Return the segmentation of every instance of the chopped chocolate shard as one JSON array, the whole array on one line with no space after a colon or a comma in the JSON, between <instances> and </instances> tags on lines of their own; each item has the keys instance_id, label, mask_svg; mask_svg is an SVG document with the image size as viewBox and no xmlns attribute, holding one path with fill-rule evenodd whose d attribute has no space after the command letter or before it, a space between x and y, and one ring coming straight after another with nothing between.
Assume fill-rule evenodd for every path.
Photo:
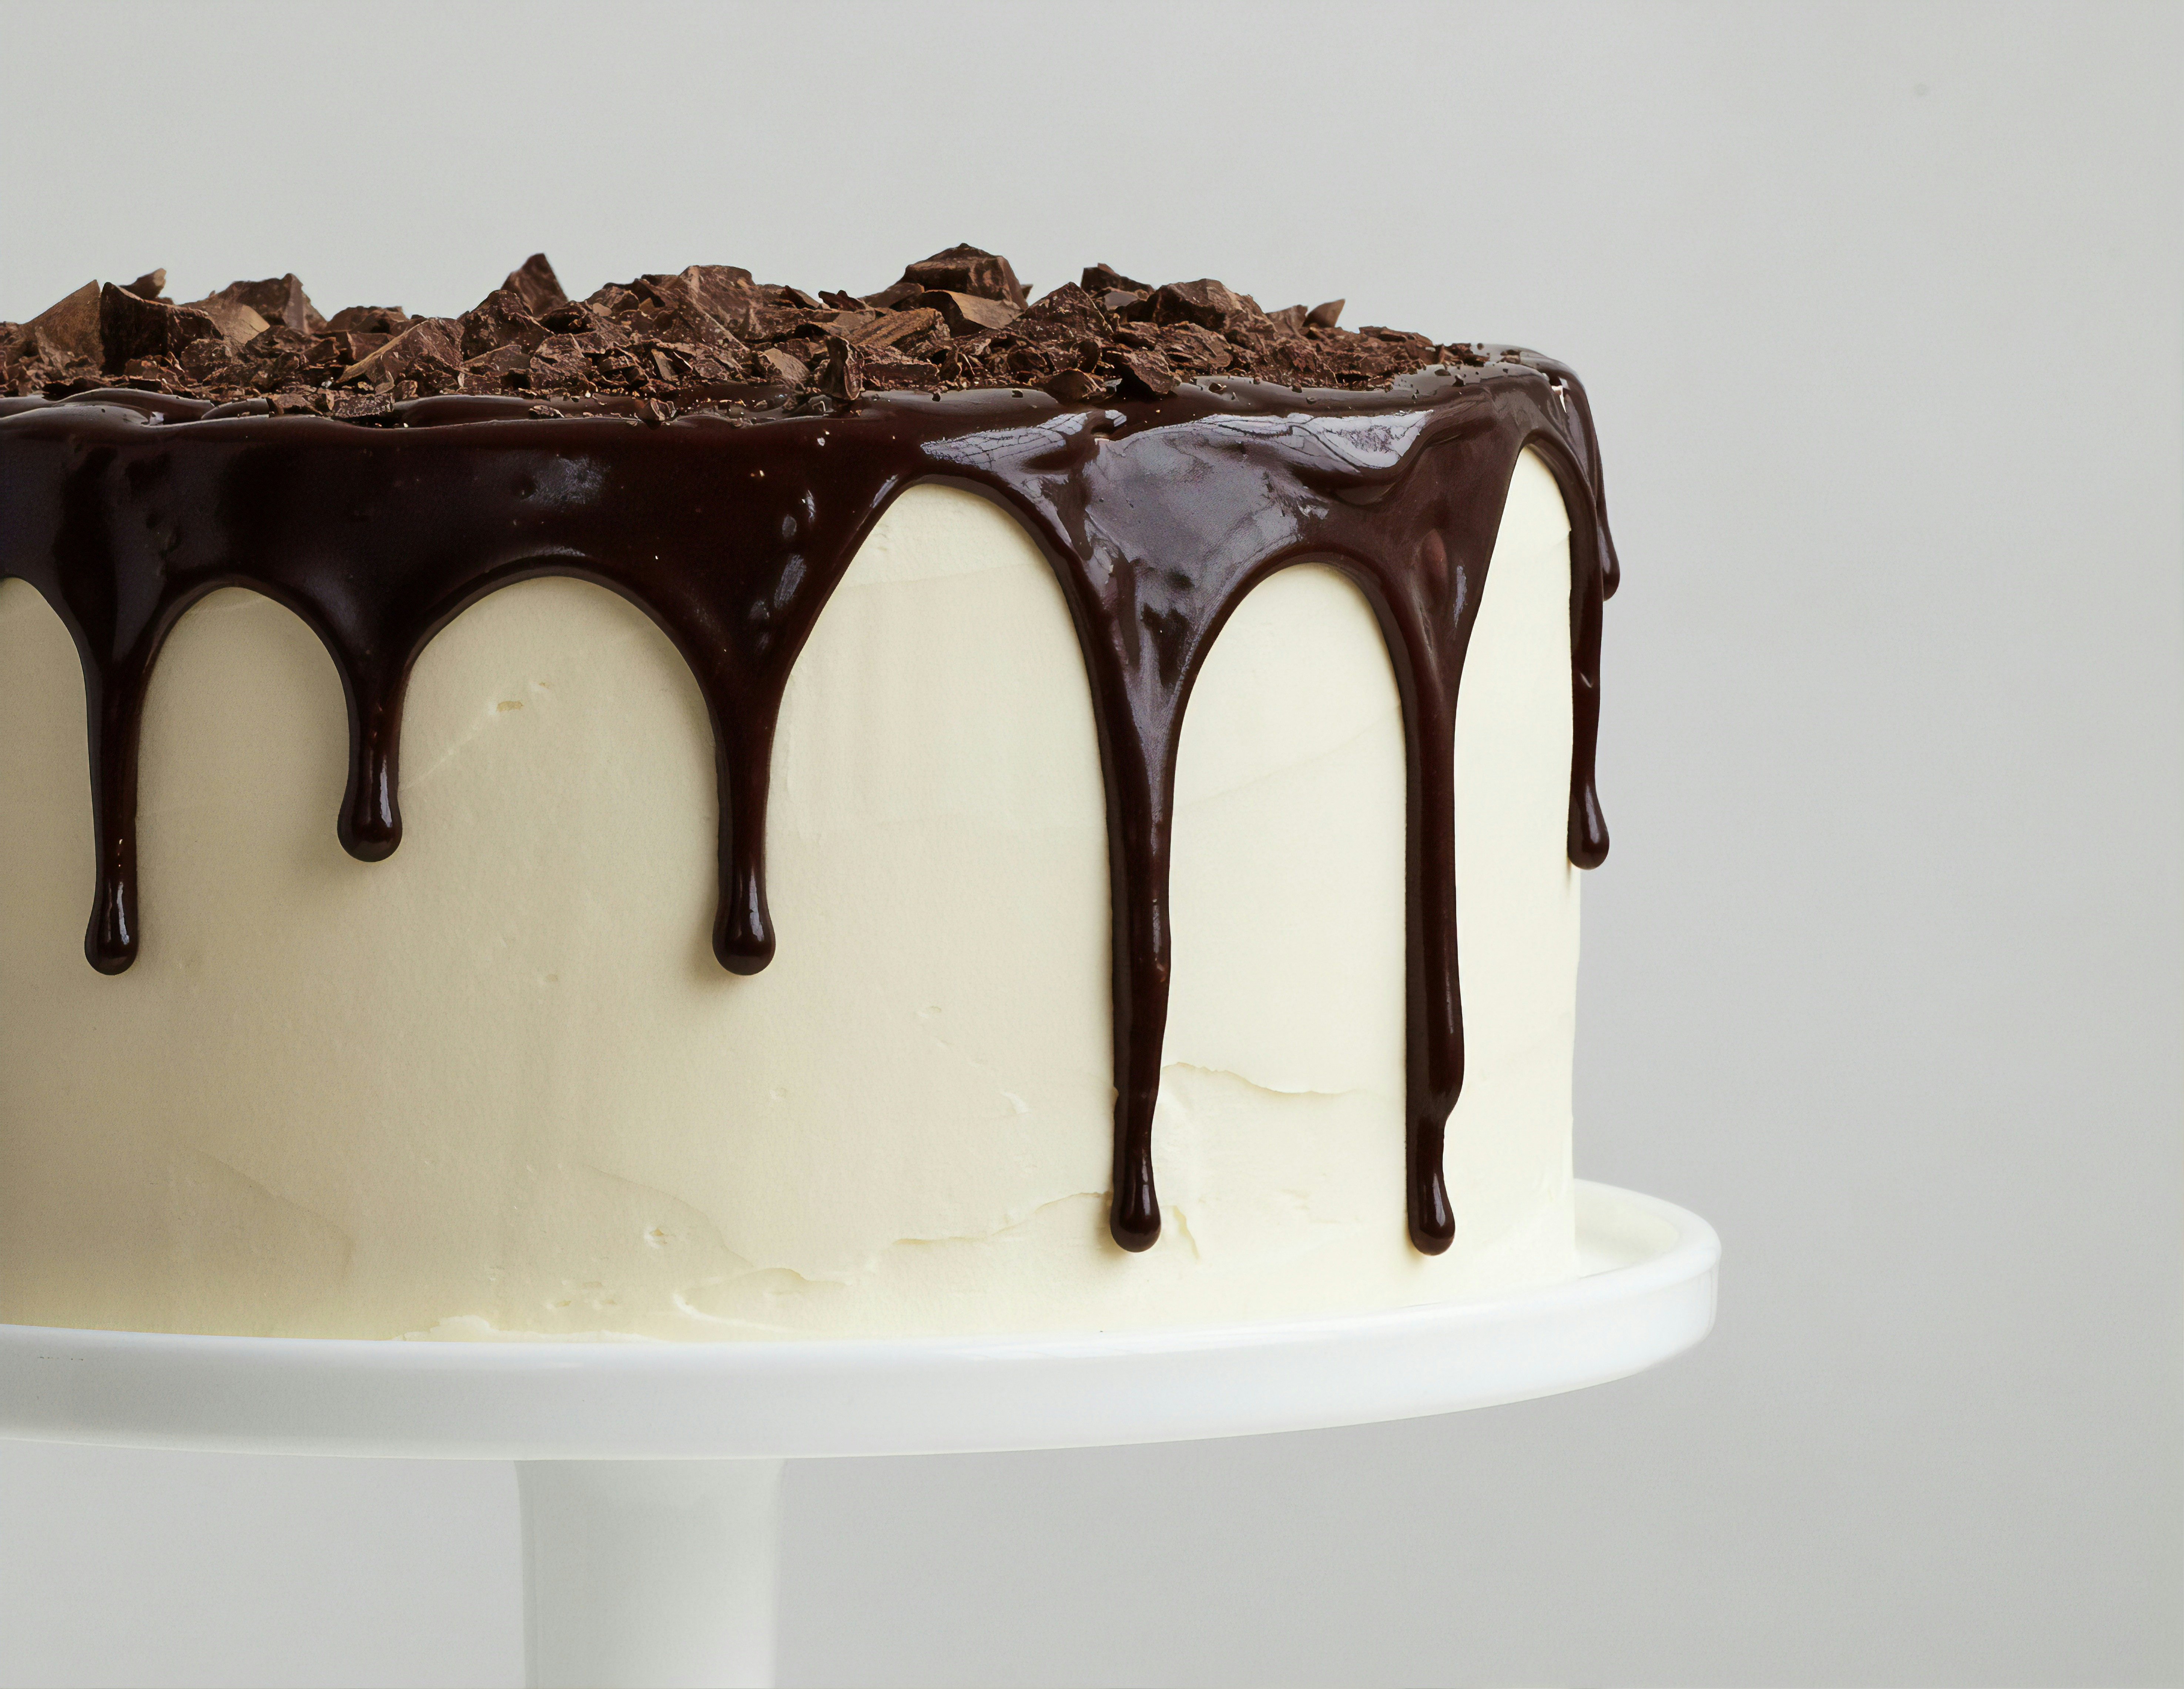
<instances>
[{"instance_id":1,"label":"chopped chocolate shard","mask_svg":"<svg viewBox=\"0 0 2184 1689\"><path fill-rule=\"evenodd\" d=\"M860 308L852 311L831 310L822 314L814 314L796 326L797 334L815 334L823 338L830 333L854 341L859 331L878 323L889 314Z\"/></svg>"},{"instance_id":2,"label":"chopped chocolate shard","mask_svg":"<svg viewBox=\"0 0 2184 1689\"><path fill-rule=\"evenodd\" d=\"M845 402L855 400L863 391L862 356L858 348L837 334L826 338L827 358L816 374L816 382L821 392L832 397Z\"/></svg>"},{"instance_id":3,"label":"chopped chocolate shard","mask_svg":"<svg viewBox=\"0 0 2184 1689\"><path fill-rule=\"evenodd\" d=\"M319 363L317 336L280 325L271 325L241 348L242 355L257 367L254 384L263 388L279 388L307 383L309 372Z\"/></svg>"},{"instance_id":4,"label":"chopped chocolate shard","mask_svg":"<svg viewBox=\"0 0 2184 1689\"><path fill-rule=\"evenodd\" d=\"M1074 284L1062 284L1020 314L1009 325L1011 333L1034 342L1102 340L1110 336L1112 326L1106 313L1092 296Z\"/></svg>"},{"instance_id":5,"label":"chopped chocolate shard","mask_svg":"<svg viewBox=\"0 0 2184 1689\"><path fill-rule=\"evenodd\" d=\"M108 284L102 289L99 300L99 331L105 367L110 371L125 373L131 360L171 360L183 347L196 340L220 335L220 330L205 312L158 300ZM163 370L154 378L167 379Z\"/></svg>"},{"instance_id":6,"label":"chopped chocolate shard","mask_svg":"<svg viewBox=\"0 0 2184 1689\"><path fill-rule=\"evenodd\" d=\"M314 362L331 363L338 370L361 361L393 337L389 333L359 331L329 333L315 342Z\"/></svg>"},{"instance_id":7,"label":"chopped chocolate shard","mask_svg":"<svg viewBox=\"0 0 2184 1689\"><path fill-rule=\"evenodd\" d=\"M939 368L942 384L956 386L976 386L987 379L988 373L982 359L973 352L963 347L950 347L943 356Z\"/></svg>"},{"instance_id":8,"label":"chopped chocolate shard","mask_svg":"<svg viewBox=\"0 0 2184 1689\"><path fill-rule=\"evenodd\" d=\"M543 253L532 255L524 264L508 275L501 290L513 294L521 302L527 314L537 316L567 302L567 297L549 262Z\"/></svg>"},{"instance_id":9,"label":"chopped chocolate shard","mask_svg":"<svg viewBox=\"0 0 2184 1689\"><path fill-rule=\"evenodd\" d=\"M189 303L188 308L200 311L210 317L226 341L239 345L255 338L270 326L267 319L250 306L220 293Z\"/></svg>"},{"instance_id":10,"label":"chopped chocolate shard","mask_svg":"<svg viewBox=\"0 0 2184 1689\"><path fill-rule=\"evenodd\" d=\"M82 359L103 367L104 360L100 332L101 284L89 281L24 325L23 333L35 336L40 348L53 360Z\"/></svg>"},{"instance_id":11,"label":"chopped chocolate shard","mask_svg":"<svg viewBox=\"0 0 2184 1689\"><path fill-rule=\"evenodd\" d=\"M327 414L336 418L355 421L365 421L390 414L393 409L391 399L376 393L344 392L329 395Z\"/></svg>"},{"instance_id":12,"label":"chopped chocolate shard","mask_svg":"<svg viewBox=\"0 0 2184 1689\"><path fill-rule=\"evenodd\" d=\"M758 332L756 307L760 304L761 291L755 286L749 271L733 266L699 264L688 267L678 276L703 309L719 324L725 334L746 342Z\"/></svg>"},{"instance_id":13,"label":"chopped chocolate shard","mask_svg":"<svg viewBox=\"0 0 2184 1689\"><path fill-rule=\"evenodd\" d=\"M174 360L162 358L128 359L121 372L121 378L115 385L142 390L180 392L188 386L188 378Z\"/></svg>"},{"instance_id":14,"label":"chopped chocolate shard","mask_svg":"<svg viewBox=\"0 0 2184 1689\"><path fill-rule=\"evenodd\" d=\"M510 343L494 347L465 360L460 384L465 392L499 392L509 387L528 385L532 353L521 344Z\"/></svg>"},{"instance_id":15,"label":"chopped chocolate shard","mask_svg":"<svg viewBox=\"0 0 2184 1689\"><path fill-rule=\"evenodd\" d=\"M327 324L328 330L332 332L364 331L389 334L398 333L413 320L401 307L352 306L338 310Z\"/></svg>"},{"instance_id":16,"label":"chopped chocolate shard","mask_svg":"<svg viewBox=\"0 0 2184 1689\"><path fill-rule=\"evenodd\" d=\"M543 314L538 319L553 333L572 335L591 332L599 323L611 320L610 313L588 302L567 302Z\"/></svg>"},{"instance_id":17,"label":"chopped chocolate shard","mask_svg":"<svg viewBox=\"0 0 2184 1689\"><path fill-rule=\"evenodd\" d=\"M1153 291L1150 285L1131 279L1104 264L1095 264L1083 270L1080 284L1086 292L1097 295L1106 292L1120 290L1143 295Z\"/></svg>"},{"instance_id":18,"label":"chopped chocolate shard","mask_svg":"<svg viewBox=\"0 0 2184 1689\"><path fill-rule=\"evenodd\" d=\"M343 370L337 380L344 386L362 386L382 392L414 383L420 394L459 389L462 370L461 325L457 319L419 319L357 364Z\"/></svg>"},{"instance_id":19,"label":"chopped chocolate shard","mask_svg":"<svg viewBox=\"0 0 2184 1689\"><path fill-rule=\"evenodd\" d=\"M705 306L695 289L682 277L644 277L632 292L630 304L617 318L640 340L715 347L727 351L741 351L744 343Z\"/></svg>"},{"instance_id":20,"label":"chopped chocolate shard","mask_svg":"<svg viewBox=\"0 0 2184 1689\"><path fill-rule=\"evenodd\" d=\"M1178 383L1175 374L1164 358L1156 351L1123 349L1109 353L1106 366L1119 379L1121 393L1123 397L1143 399L1161 397L1174 392Z\"/></svg>"},{"instance_id":21,"label":"chopped chocolate shard","mask_svg":"<svg viewBox=\"0 0 2184 1689\"><path fill-rule=\"evenodd\" d=\"M1220 337L1194 323L1180 323L1164 328L1160 334L1160 347L1172 363L1194 370L1210 371L1226 369L1234 361L1228 345Z\"/></svg>"},{"instance_id":22,"label":"chopped chocolate shard","mask_svg":"<svg viewBox=\"0 0 2184 1689\"><path fill-rule=\"evenodd\" d=\"M967 294L999 302L1022 309L1028 302L1026 291L1006 259L968 245L959 245L906 266L901 281L917 283L922 289Z\"/></svg>"},{"instance_id":23,"label":"chopped chocolate shard","mask_svg":"<svg viewBox=\"0 0 2184 1689\"><path fill-rule=\"evenodd\" d=\"M1072 367L1062 369L1044 383L1044 390L1056 398L1069 403L1082 403L1105 391L1106 384L1097 376L1082 369Z\"/></svg>"},{"instance_id":24,"label":"chopped chocolate shard","mask_svg":"<svg viewBox=\"0 0 2184 1689\"><path fill-rule=\"evenodd\" d=\"M767 381L777 381L791 386L802 386L809 379L809 369L805 362L787 351L766 347L754 353L753 371L757 379Z\"/></svg>"},{"instance_id":25,"label":"chopped chocolate shard","mask_svg":"<svg viewBox=\"0 0 2184 1689\"><path fill-rule=\"evenodd\" d=\"M939 312L935 308L923 307L895 311L879 312L855 332L845 332L844 337L866 350L894 346L927 332L941 320Z\"/></svg>"},{"instance_id":26,"label":"chopped chocolate shard","mask_svg":"<svg viewBox=\"0 0 2184 1689\"><path fill-rule=\"evenodd\" d=\"M953 334L963 336L1006 328L1018 314L1020 308L955 289L921 291L902 303L912 308L934 309Z\"/></svg>"},{"instance_id":27,"label":"chopped chocolate shard","mask_svg":"<svg viewBox=\"0 0 2184 1689\"><path fill-rule=\"evenodd\" d=\"M1166 396L1186 381L1222 375L1306 386L1382 387L1410 371L1523 360L1515 350L1440 343L1397 330L1340 328L1341 301L1265 313L1252 297L1209 278L1152 287L1102 264L1032 303L1006 258L959 246L906 267L901 280L866 297L757 284L743 268L705 264L603 286L585 301L570 302L543 256L535 256L460 319L413 319L399 308L359 306L321 319L293 275L237 282L185 306L167 300L157 271L127 289L90 284L24 325L0 324L0 393L64 396L120 382L190 394L226 407L295 394L270 414L308 408L374 422L405 397L452 392L604 396L625 419L640 399L666 414L742 413L746 383L786 390L792 414L826 414L861 392L990 386L1084 396L1089 404L1110 390L1139 401Z\"/></svg>"},{"instance_id":28,"label":"chopped chocolate shard","mask_svg":"<svg viewBox=\"0 0 2184 1689\"><path fill-rule=\"evenodd\" d=\"M674 387L738 382L742 378L744 349L728 342L718 347L671 343L655 345L649 348L649 358L660 380Z\"/></svg>"},{"instance_id":29,"label":"chopped chocolate shard","mask_svg":"<svg viewBox=\"0 0 2184 1689\"><path fill-rule=\"evenodd\" d=\"M1240 318L1260 314L1244 298L1217 281L1205 278L1195 281L1167 285L1156 290L1151 297L1152 319L1156 324L1190 323L1218 332Z\"/></svg>"},{"instance_id":30,"label":"chopped chocolate shard","mask_svg":"<svg viewBox=\"0 0 2184 1689\"><path fill-rule=\"evenodd\" d=\"M477 358L495 349L514 346L528 352L547 336L548 330L530 314L521 295L512 289L504 288L497 291L462 317L461 347L466 360Z\"/></svg>"},{"instance_id":31,"label":"chopped chocolate shard","mask_svg":"<svg viewBox=\"0 0 2184 1689\"><path fill-rule=\"evenodd\" d=\"M249 307L270 324L309 332L322 331L326 325L313 307L298 277L292 272L278 278L232 282L215 297Z\"/></svg>"},{"instance_id":32,"label":"chopped chocolate shard","mask_svg":"<svg viewBox=\"0 0 2184 1689\"><path fill-rule=\"evenodd\" d=\"M532 387L575 392L590 392L595 385L591 363L584 345L577 336L559 333L548 336L532 353L528 372Z\"/></svg>"},{"instance_id":33,"label":"chopped chocolate shard","mask_svg":"<svg viewBox=\"0 0 2184 1689\"><path fill-rule=\"evenodd\" d=\"M900 357L885 347L876 353L861 349L862 359L861 374L866 390L931 389L938 382L939 372L933 363Z\"/></svg>"},{"instance_id":34,"label":"chopped chocolate shard","mask_svg":"<svg viewBox=\"0 0 2184 1689\"><path fill-rule=\"evenodd\" d=\"M166 273L163 267L142 275L126 286L124 291L145 300L158 300L164 292L166 280Z\"/></svg>"},{"instance_id":35,"label":"chopped chocolate shard","mask_svg":"<svg viewBox=\"0 0 2184 1689\"><path fill-rule=\"evenodd\" d=\"M1324 384L1333 373L1312 342L1298 337L1276 341L1265 358L1278 378L1295 383Z\"/></svg>"}]
</instances>

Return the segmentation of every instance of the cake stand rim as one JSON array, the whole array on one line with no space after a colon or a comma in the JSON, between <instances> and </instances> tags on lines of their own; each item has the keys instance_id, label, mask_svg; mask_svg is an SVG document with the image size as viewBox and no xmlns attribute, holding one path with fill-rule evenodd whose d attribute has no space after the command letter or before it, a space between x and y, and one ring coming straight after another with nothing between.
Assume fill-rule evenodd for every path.
<instances>
[{"instance_id":1,"label":"cake stand rim","mask_svg":"<svg viewBox=\"0 0 2184 1689\"><path fill-rule=\"evenodd\" d=\"M1576 1180L1580 1247L1627 1258L1569 1281L1459 1300L1228 1325L1047 1333L673 1343L404 1342L213 1336L0 1325L0 1438L176 1449L415 1458L529 1459L783 1458L1023 1450L1190 1440L1382 1422L1530 1399L1629 1376L1697 1344L1713 1325L1720 1240L1704 1219L1660 1197Z\"/></svg>"}]
</instances>

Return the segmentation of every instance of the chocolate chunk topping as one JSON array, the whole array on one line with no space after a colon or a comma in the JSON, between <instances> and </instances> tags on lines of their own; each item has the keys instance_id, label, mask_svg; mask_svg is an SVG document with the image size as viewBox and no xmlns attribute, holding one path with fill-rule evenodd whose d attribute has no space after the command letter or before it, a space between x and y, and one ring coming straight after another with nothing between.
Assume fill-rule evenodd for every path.
<instances>
[{"instance_id":1,"label":"chocolate chunk topping","mask_svg":"<svg viewBox=\"0 0 2184 1689\"><path fill-rule=\"evenodd\" d=\"M226 340L239 345L254 340L270 325L267 319L253 308L221 294L192 302L187 308L200 311L209 316Z\"/></svg>"},{"instance_id":2,"label":"chocolate chunk topping","mask_svg":"<svg viewBox=\"0 0 2184 1689\"><path fill-rule=\"evenodd\" d=\"M102 289L99 303L99 331L108 373L124 373L131 360L170 360L192 341L223 336L214 320L201 310L176 305L130 290L108 285Z\"/></svg>"},{"instance_id":3,"label":"chocolate chunk topping","mask_svg":"<svg viewBox=\"0 0 2184 1689\"><path fill-rule=\"evenodd\" d=\"M415 322L339 375L339 385L364 386L384 392L405 381L415 384L417 395L455 390L463 363L459 322L429 319Z\"/></svg>"},{"instance_id":4,"label":"chocolate chunk topping","mask_svg":"<svg viewBox=\"0 0 2184 1689\"><path fill-rule=\"evenodd\" d=\"M42 353L58 362L81 360L103 368L103 353L100 331L100 284L92 281L31 320L25 331L36 338Z\"/></svg>"},{"instance_id":5,"label":"chocolate chunk topping","mask_svg":"<svg viewBox=\"0 0 2184 1689\"><path fill-rule=\"evenodd\" d=\"M323 332L328 325L313 307L296 275L291 273L281 277L254 281L233 281L215 297L249 307L270 323L306 332Z\"/></svg>"},{"instance_id":6,"label":"chocolate chunk topping","mask_svg":"<svg viewBox=\"0 0 2184 1689\"><path fill-rule=\"evenodd\" d=\"M959 245L905 267L901 281L916 282L922 288L970 294L1022 308L1028 303L1027 292L1006 258L967 245Z\"/></svg>"},{"instance_id":7,"label":"chocolate chunk topping","mask_svg":"<svg viewBox=\"0 0 2184 1689\"><path fill-rule=\"evenodd\" d=\"M1192 323L1218 333L1246 315L1258 315L1242 297L1220 282L1208 279L1162 286L1152 294L1152 319L1156 323Z\"/></svg>"},{"instance_id":8,"label":"chocolate chunk topping","mask_svg":"<svg viewBox=\"0 0 2184 1689\"><path fill-rule=\"evenodd\" d=\"M1075 366L1062 369L1044 383L1044 390L1055 397L1070 404L1082 403L1106 392L1106 383L1094 375Z\"/></svg>"},{"instance_id":9,"label":"chocolate chunk topping","mask_svg":"<svg viewBox=\"0 0 2184 1689\"><path fill-rule=\"evenodd\" d=\"M839 336L829 336L826 341L827 356L816 375L820 392L846 403L860 397L864 389L862 354L856 347Z\"/></svg>"},{"instance_id":10,"label":"chocolate chunk topping","mask_svg":"<svg viewBox=\"0 0 2184 1689\"><path fill-rule=\"evenodd\" d=\"M517 296L529 313L535 315L567 303L567 297L544 253L534 253L505 279L502 290Z\"/></svg>"},{"instance_id":11,"label":"chocolate chunk topping","mask_svg":"<svg viewBox=\"0 0 2184 1689\"><path fill-rule=\"evenodd\" d=\"M1158 351L1120 348L1108 353L1106 367L1119 379L1120 397L1147 400L1173 393L1179 381L1174 371Z\"/></svg>"},{"instance_id":12,"label":"chocolate chunk topping","mask_svg":"<svg viewBox=\"0 0 2184 1689\"><path fill-rule=\"evenodd\" d=\"M333 332L359 331L393 333L407 325L411 319L401 307L351 306L337 311L327 325Z\"/></svg>"},{"instance_id":13,"label":"chocolate chunk topping","mask_svg":"<svg viewBox=\"0 0 2184 1689\"><path fill-rule=\"evenodd\" d=\"M1017 308L972 294L950 289L914 292L901 303L905 307L934 308L946 322L952 334L968 336L1005 328L1018 314Z\"/></svg>"},{"instance_id":14,"label":"chocolate chunk topping","mask_svg":"<svg viewBox=\"0 0 2184 1689\"><path fill-rule=\"evenodd\" d=\"M1093 264L1082 272L1080 285L1087 292L1096 295L1114 291L1123 291L1140 294L1150 293L1152 290L1150 285L1130 279L1105 264Z\"/></svg>"},{"instance_id":15,"label":"chocolate chunk topping","mask_svg":"<svg viewBox=\"0 0 2184 1689\"><path fill-rule=\"evenodd\" d=\"M209 400L376 420L408 398L454 392L651 400L659 416L702 407L792 404L809 396L846 405L864 392L998 386L1083 395L1069 403L1160 398L1186 381L1248 377L1301 387L1376 387L1433 363L1482 368L1496 353L1385 328L1339 329L1343 301L1264 312L1254 299L1210 278L1151 286L1100 263L1033 302L1004 257L960 245L906 266L899 281L866 295L761 284L741 267L704 264L601 287L587 300L571 302L544 254L534 254L460 319L414 319L398 306L350 306L322 318L294 275L237 282L184 306L164 299L164 271L154 271L125 288L91 283L21 325L0 324L0 394L58 396L120 381Z\"/></svg>"}]
</instances>

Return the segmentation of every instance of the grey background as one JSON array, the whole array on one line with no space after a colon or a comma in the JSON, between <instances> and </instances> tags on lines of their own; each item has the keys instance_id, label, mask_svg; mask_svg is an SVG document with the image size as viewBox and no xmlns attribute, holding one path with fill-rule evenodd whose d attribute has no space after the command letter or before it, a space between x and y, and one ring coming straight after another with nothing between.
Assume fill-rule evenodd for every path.
<instances>
[{"instance_id":1,"label":"grey background","mask_svg":"<svg viewBox=\"0 0 2184 1689\"><path fill-rule=\"evenodd\" d=\"M788 1682L2157 1683L2184 1679L2184 971L2180 920L2184 15L2176 6L766 8L37 7L7 8L0 316L26 317L85 279L169 266L177 297L293 267L320 300L460 310L540 245L575 289L701 258L864 292L957 239L1003 250L1043 286L1098 258L1156 279L1215 274L1273 303L1348 295L1347 320L1527 342L1574 363L1596 400L1627 584L1608 618L1602 776L1615 853L1587 885L1579 1094L1580 1170L1695 1207L1727 1240L1720 1327L1703 1349L1650 1376L1552 1401L1397 1426L1190 1447L791 1468L782 1662ZM504 1469L0 1447L0 1682L507 1684L521 1673L513 1484Z\"/></svg>"}]
</instances>

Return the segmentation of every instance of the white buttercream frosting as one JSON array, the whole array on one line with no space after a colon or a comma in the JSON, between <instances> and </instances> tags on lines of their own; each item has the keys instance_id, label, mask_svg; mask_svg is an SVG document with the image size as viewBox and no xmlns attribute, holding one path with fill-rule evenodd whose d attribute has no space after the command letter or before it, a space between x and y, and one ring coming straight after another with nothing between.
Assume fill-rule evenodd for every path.
<instances>
[{"instance_id":1,"label":"white buttercream frosting","mask_svg":"<svg viewBox=\"0 0 2184 1689\"><path fill-rule=\"evenodd\" d=\"M1330 569L1292 567L1255 590L1219 636L1186 716L1173 853L1174 974L1154 1153L1167 1230L1150 1253L1126 1255L1105 1230L1112 1105L1105 824L1091 709L1069 614L1047 564L1009 516L961 491L913 488L883 517L826 609L788 686L775 755L768 847L778 956L756 977L728 976L711 958L716 799L705 712L682 660L644 616L601 588L558 579L505 587L459 617L419 660L403 730L404 844L382 864L352 861L333 833L344 781L345 708L333 665L301 622L266 598L223 590L182 618L156 667L145 714L140 816L143 949L129 973L103 978L81 954L92 859L81 672L60 622L24 582L0 588L0 1320L123 1328L324 1336L742 1337L1192 1323L1400 1304L1562 1277L1575 1271L1568 1156L1578 892L1563 847L1570 752L1568 523L1554 481L1528 453L1517 469L1465 671L1457 721L1457 834L1468 1076L1446 1153L1458 1235L1446 1256L1418 1256L1403 1225L1404 759L1389 657L1363 599Z\"/></svg>"}]
</instances>

